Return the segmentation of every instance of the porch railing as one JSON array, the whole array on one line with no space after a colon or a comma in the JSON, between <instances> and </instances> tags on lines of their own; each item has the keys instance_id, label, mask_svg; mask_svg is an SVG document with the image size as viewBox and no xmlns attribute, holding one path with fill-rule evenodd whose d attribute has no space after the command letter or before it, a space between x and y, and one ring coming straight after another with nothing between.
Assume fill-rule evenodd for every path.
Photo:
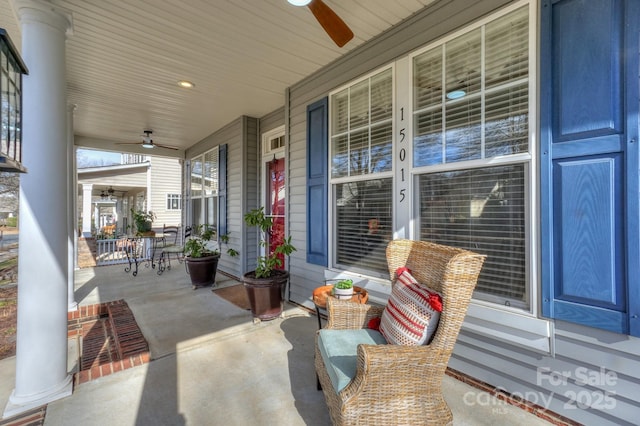
<instances>
[{"instance_id":1,"label":"porch railing","mask_svg":"<svg viewBox=\"0 0 640 426\"><path fill-rule=\"evenodd\" d=\"M125 250L127 241L125 237L120 239L108 239L96 240L96 264L100 266L124 263L127 263L127 256Z\"/></svg>"},{"instance_id":2,"label":"porch railing","mask_svg":"<svg viewBox=\"0 0 640 426\"><path fill-rule=\"evenodd\" d=\"M101 266L128 263L127 250L131 250L131 242L125 237L121 238L113 239L104 239L96 240L96 265ZM138 261L149 259L151 253L150 246L150 241L146 238L144 238L142 244L138 246L137 251L138 249L137 257Z\"/></svg>"},{"instance_id":3,"label":"porch railing","mask_svg":"<svg viewBox=\"0 0 640 426\"><path fill-rule=\"evenodd\" d=\"M120 238L118 239L106 239L96 240L96 265L99 266L128 263L126 249L128 246L126 238Z\"/></svg>"}]
</instances>

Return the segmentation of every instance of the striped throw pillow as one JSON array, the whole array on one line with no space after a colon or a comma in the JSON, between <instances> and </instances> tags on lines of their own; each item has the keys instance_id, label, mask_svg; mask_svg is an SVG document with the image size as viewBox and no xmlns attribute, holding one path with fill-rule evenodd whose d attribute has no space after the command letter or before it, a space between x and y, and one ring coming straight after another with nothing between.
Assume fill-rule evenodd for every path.
<instances>
[{"instance_id":1,"label":"striped throw pillow","mask_svg":"<svg viewBox=\"0 0 640 426\"><path fill-rule=\"evenodd\" d=\"M389 344L406 345L420 345L429 343L437 327L442 309L442 297L436 292L420 285L406 268L400 268L397 272L397 280L392 290L390 297L381 317L380 330Z\"/></svg>"}]
</instances>

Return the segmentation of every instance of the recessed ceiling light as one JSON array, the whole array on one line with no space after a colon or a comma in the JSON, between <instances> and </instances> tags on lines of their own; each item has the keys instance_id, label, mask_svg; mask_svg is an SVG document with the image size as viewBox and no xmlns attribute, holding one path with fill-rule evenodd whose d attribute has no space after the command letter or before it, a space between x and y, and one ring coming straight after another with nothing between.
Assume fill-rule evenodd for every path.
<instances>
[{"instance_id":1,"label":"recessed ceiling light","mask_svg":"<svg viewBox=\"0 0 640 426\"><path fill-rule=\"evenodd\" d=\"M312 0L288 0L289 3L295 6L304 6L308 5L311 1Z\"/></svg>"},{"instance_id":2,"label":"recessed ceiling light","mask_svg":"<svg viewBox=\"0 0 640 426\"><path fill-rule=\"evenodd\" d=\"M184 80L181 80L177 82L180 87L187 88L192 88L195 86L192 82Z\"/></svg>"}]
</instances>

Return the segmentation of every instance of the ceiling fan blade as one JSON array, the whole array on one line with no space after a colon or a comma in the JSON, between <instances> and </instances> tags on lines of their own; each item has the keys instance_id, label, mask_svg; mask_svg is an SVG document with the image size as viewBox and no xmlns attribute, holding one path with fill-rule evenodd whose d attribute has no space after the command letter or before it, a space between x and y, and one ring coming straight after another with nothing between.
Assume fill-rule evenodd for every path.
<instances>
[{"instance_id":1,"label":"ceiling fan blade","mask_svg":"<svg viewBox=\"0 0 640 426\"><path fill-rule=\"evenodd\" d=\"M154 143L154 146L161 148L163 148L173 150L179 150L179 148L171 146Z\"/></svg>"},{"instance_id":2,"label":"ceiling fan blade","mask_svg":"<svg viewBox=\"0 0 640 426\"><path fill-rule=\"evenodd\" d=\"M139 145L142 143L140 142L132 142L128 143L118 142L120 143L116 143L116 145Z\"/></svg>"},{"instance_id":3,"label":"ceiling fan blade","mask_svg":"<svg viewBox=\"0 0 640 426\"><path fill-rule=\"evenodd\" d=\"M328 6L321 0L313 0L307 5L317 20L334 42L340 47L344 46L349 41L353 38L354 35L352 31L342 19Z\"/></svg>"}]
</instances>

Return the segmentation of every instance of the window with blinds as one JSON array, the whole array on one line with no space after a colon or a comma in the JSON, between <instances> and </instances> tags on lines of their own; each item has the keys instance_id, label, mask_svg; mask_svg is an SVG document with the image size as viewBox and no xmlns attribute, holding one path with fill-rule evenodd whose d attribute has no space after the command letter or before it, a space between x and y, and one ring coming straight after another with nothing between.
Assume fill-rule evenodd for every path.
<instances>
[{"instance_id":1,"label":"window with blinds","mask_svg":"<svg viewBox=\"0 0 640 426\"><path fill-rule=\"evenodd\" d=\"M392 101L393 91L392 70L388 69L346 88L331 96L331 178L356 176L391 171L392 165Z\"/></svg>"},{"instance_id":2,"label":"window with blinds","mask_svg":"<svg viewBox=\"0 0 640 426\"><path fill-rule=\"evenodd\" d=\"M525 190L529 175L528 161L516 162L508 156L528 152L529 124L529 25L528 6L524 6L430 49L413 58L414 167L420 167L417 182L420 239L464 248L487 255L474 297L513 306L527 307L528 300L525 252L526 242L525 213L526 209ZM470 168L464 161L488 159L486 167Z\"/></svg>"},{"instance_id":3,"label":"window with blinds","mask_svg":"<svg viewBox=\"0 0 640 426\"><path fill-rule=\"evenodd\" d=\"M456 162L527 152L528 148L528 58L529 30L527 5L418 55L413 59L414 167Z\"/></svg>"},{"instance_id":4,"label":"window with blinds","mask_svg":"<svg viewBox=\"0 0 640 426\"><path fill-rule=\"evenodd\" d=\"M526 274L525 265L525 165L520 164L419 175L420 239L463 248L487 255L476 289L476 297L524 307L527 297L525 283Z\"/></svg>"},{"instance_id":5,"label":"window with blinds","mask_svg":"<svg viewBox=\"0 0 640 426\"><path fill-rule=\"evenodd\" d=\"M353 271L386 273L385 248L392 235L392 124L393 90L392 69L388 68L372 76L355 83L330 95L330 149L334 218L334 266Z\"/></svg>"},{"instance_id":6,"label":"window with blinds","mask_svg":"<svg viewBox=\"0 0 640 426\"><path fill-rule=\"evenodd\" d=\"M218 186L218 147L207 152L203 155L193 158L191 162L191 199L192 225L208 224L216 228L218 213L217 208Z\"/></svg>"},{"instance_id":7,"label":"window with blinds","mask_svg":"<svg viewBox=\"0 0 640 426\"><path fill-rule=\"evenodd\" d=\"M363 180L333 185L335 205L335 266L348 270L366 272L374 271L383 274L387 272L387 267L385 251L387 243L391 240L392 230L392 179L387 177L382 179Z\"/></svg>"},{"instance_id":8,"label":"window with blinds","mask_svg":"<svg viewBox=\"0 0 640 426\"><path fill-rule=\"evenodd\" d=\"M205 198L204 203L204 213L205 223L217 229L218 215L217 207L218 187L218 147L205 153L204 158L204 194Z\"/></svg>"}]
</instances>

